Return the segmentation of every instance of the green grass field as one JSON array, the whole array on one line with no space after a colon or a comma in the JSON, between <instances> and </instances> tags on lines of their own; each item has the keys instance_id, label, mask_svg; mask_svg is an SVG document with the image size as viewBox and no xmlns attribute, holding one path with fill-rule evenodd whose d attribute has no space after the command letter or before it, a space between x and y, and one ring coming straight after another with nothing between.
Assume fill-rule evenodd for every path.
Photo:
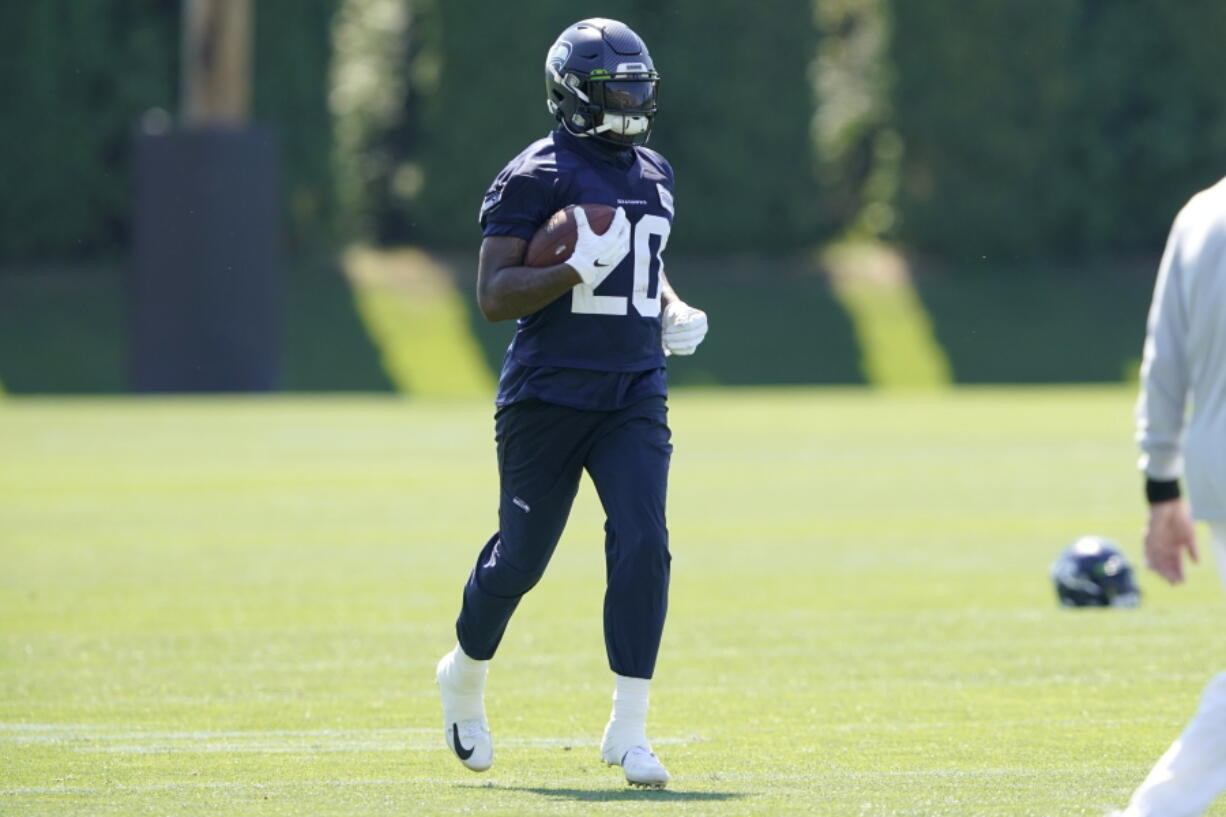
<instances>
[{"instance_id":1,"label":"green grass field","mask_svg":"<svg viewBox=\"0 0 1226 817\"><path fill-rule=\"evenodd\" d=\"M1097 815L1122 802L1189 715L1205 680L1226 663L1219 627L1226 605L1211 563L1176 590L1144 575L1145 604L1137 611L1063 611L1056 607L1045 571L1060 547L1086 531L1116 538L1137 563L1142 512L1131 441L1130 388L964 389L947 393L882 395L860 390L682 391L672 399L675 453L670 504L674 576L670 618L653 694L652 735L675 780L667 792L632 791L595 757L612 690L601 639L601 515L587 485L546 579L522 604L491 671L488 701L498 761L484 776L465 771L443 748L432 666L452 642L462 580L496 519L491 410L486 401L402 401L395 398L7 399L0 406L0 813L4 815L1010 815Z\"/></svg>"}]
</instances>

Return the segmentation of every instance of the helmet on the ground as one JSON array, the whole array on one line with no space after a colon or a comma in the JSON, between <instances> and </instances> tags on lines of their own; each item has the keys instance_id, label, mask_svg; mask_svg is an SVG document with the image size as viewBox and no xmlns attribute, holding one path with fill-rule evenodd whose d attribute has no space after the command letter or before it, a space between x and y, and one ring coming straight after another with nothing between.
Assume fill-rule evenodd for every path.
<instances>
[{"instance_id":1,"label":"helmet on the ground","mask_svg":"<svg viewBox=\"0 0 1226 817\"><path fill-rule=\"evenodd\" d=\"M1060 603L1067 607L1136 607L1140 602L1140 591L1135 581L1132 569L1124 555L1113 542L1098 536L1083 536L1067 547L1051 566L1051 576Z\"/></svg>"},{"instance_id":2,"label":"helmet on the ground","mask_svg":"<svg viewBox=\"0 0 1226 817\"><path fill-rule=\"evenodd\" d=\"M572 134L589 137L618 146L641 145L647 143L657 108L657 89L659 78L643 40L625 24L609 19L593 18L578 22L564 30L548 52L545 67L546 98L549 111Z\"/></svg>"}]
</instances>

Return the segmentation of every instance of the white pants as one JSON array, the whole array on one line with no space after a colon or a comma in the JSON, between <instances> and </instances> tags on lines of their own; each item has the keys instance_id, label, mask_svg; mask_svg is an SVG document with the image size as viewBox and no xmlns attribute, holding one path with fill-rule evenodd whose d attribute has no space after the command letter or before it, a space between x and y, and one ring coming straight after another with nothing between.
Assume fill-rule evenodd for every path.
<instances>
[{"instance_id":1,"label":"white pants","mask_svg":"<svg viewBox=\"0 0 1226 817\"><path fill-rule=\"evenodd\" d=\"M1226 671L1212 678L1204 690L1199 708L1183 732L1160 759L1133 795L1128 808L1121 817L1196 817L1206 810L1219 793L1226 789ZM1226 522L1210 525L1215 559L1226 584Z\"/></svg>"}]
</instances>

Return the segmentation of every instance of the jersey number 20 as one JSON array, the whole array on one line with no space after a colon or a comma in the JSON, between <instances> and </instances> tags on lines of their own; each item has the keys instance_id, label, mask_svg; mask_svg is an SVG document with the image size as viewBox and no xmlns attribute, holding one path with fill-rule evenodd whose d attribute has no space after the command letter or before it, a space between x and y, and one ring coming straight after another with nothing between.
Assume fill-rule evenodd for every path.
<instances>
[{"instance_id":1,"label":"jersey number 20","mask_svg":"<svg viewBox=\"0 0 1226 817\"><path fill-rule=\"evenodd\" d=\"M613 271L613 266L601 273L589 284L577 284L572 291L572 313L621 316L628 315L630 302L641 317L654 317L659 315L661 310L660 288L658 284L658 276L663 264L659 256L664 250L671 228L670 222L664 217L650 214L642 217L634 227L632 240L633 282L631 297L615 295L597 295L596 291ZM651 278L653 255L651 247L651 236L659 236L659 243L654 256L657 278L654 297L650 296L653 282Z\"/></svg>"}]
</instances>

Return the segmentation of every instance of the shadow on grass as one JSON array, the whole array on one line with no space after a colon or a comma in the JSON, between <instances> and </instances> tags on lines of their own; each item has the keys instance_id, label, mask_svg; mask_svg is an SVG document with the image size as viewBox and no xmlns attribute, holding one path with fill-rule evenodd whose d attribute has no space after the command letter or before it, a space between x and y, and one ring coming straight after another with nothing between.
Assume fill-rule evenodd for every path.
<instances>
[{"instance_id":1,"label":"shadow on grass","mask_svg":"<svg viewBox=\"0 0 1226 817\"><path fill-rule=\"evenodd\" d=\"M667 789L647 789L626 787L621 789L588 789L564 787L537 787L505 786L494 784L485 784L474 788L542 795L546 797L584 802L621 802L625 801L678 802L713 802L735 800L745 798L748 794L737 792L689 791L680 791Z\"/></svg>"}]
</instances>

